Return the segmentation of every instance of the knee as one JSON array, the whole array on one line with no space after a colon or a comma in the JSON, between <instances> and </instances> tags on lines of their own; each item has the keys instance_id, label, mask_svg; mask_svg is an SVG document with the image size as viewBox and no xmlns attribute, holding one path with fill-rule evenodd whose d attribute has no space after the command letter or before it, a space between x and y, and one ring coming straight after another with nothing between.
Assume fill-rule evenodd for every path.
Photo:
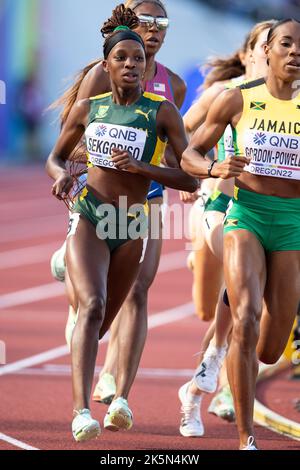
<instances>
[{"instance_id":1,"label":"knee","mask_svg":"<svg viewBox=\"0 0 300 470\"><path fill-rule=\"evenodd\" d=\"M215 311L216 310L207 308L209 309L202 308L202 306L197 306L196 304L196 314L201 321L208 322L212 321L214 319Z\"/></svg>"},{"instance_id":2,"label":"knee","mask_svg":"<svg viewBox=\"0 0 300 470\"><path fill-rule=\"evenodd\" d=\"M105 307L106 303L103 297L99 296L91 296L86 299L80 300L80 311L79 319L84 322L88 324L100 326L98 325L102 323L105 313Z\"/></svg>"},{"instance_id":3,"label":"knee","mask_svg":"<svg viewBox=\"0 0 300 470\"><path fill-rule=\"evenodd\" d=\"M130 308L130 311L141 311L146 304L147 304L148 288L149 288L146 282L140 281L136 281L127 298L127 303Z\"/></svg>"},{"instance_id":4,"label":"knee","mask_svg":"<svg viewBox=\"0 0 300 470\"><path fill-rule=\"evenodd\" d=\"M279 351L276 349L272 349L269 347L258 351L258 356L259 360L265 364L273 364L277 362L281 356L282 351L281 350Z\"/></svg>"},{"instance_id":5,"label":"knee","mask_svg":"<svg viewBox=\"0 0 300 470\"><path fill-rule=\"evenodd\" d=\"M209 322L214 319L215 315L215 308L216 306L214 302L209 301L197 292L197 286L193 285L193 297L195 308L195 312L198 317L201 321L208 322Z\"/></svg>"},{"instance_id":6,"label":"knee","mask_svg":"<svg viewBox=\"0 0 300 470\"><path fill-rule=\"evenodd\" d=\"M258 341L259 336L259 332L260 312L251 304L240 306L237 310L237 315L233 322L233 330L232 335L233 339L239 343L241 347L244 351L249 351L254 348L255 348Z\"/></svg>"}]
</instances>

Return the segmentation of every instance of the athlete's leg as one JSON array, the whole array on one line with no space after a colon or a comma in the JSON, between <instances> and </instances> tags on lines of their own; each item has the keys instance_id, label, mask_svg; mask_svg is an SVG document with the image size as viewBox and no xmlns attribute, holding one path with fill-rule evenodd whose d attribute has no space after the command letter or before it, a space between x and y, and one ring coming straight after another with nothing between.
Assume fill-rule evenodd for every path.
<instances>
[{"instance_id":1,"label":"athlete's leg","mask_svg":"<svg viewBox=\"0 0 300 470\"><path fill-rule=\"evenodd\" d=\"M119 327L119 314L118 314L111 325L108 345L107 347L104 364L99 375L99 377L103 376L105 373L110 374L115 377L117 376L117 371L118 351L116 346L118 341Z\"/></svg>"},{"instance_id":2,"label":"athlete's leg","mask_svg":"<svg viewBox=\"0 0 300 470\"><path fill-rule=\"evenodd\" d=\"M204 321L209 321L213 319L220 286L223 278L222 269L222 264L212 253L206 241L203 226L203 221L204 203L203 198L199 198L192 206L189 217L189 228L193 249L193 254L188 257L191 264L193 272L193 281L192 294L196 313L199 318ZM211 281L207 282L208 278Z\"/></svg>"},{"instance_id":3,"label":"athlete's leg","mask_svg":"<svg viewBox=\"0 0 300 470\"><path fill-rule=\"evenodd\" d=\"M213 254L223 263L223 227L224 213L216 210L209 210L203 213L202 221L205 238L206 241ZM227 337L231 327L231 320L230 309L226 293L222 287L219 296L215 315L216 321L216 327L215 336L212 342L218 347L222 347L227 341Z\"/></svg>"},{"instance_id":4,"label":"athlete's leg","mask_svg":"<svg viewBox=\"0 0 300 470\"><path fill-rule=\"evenodd\" d=\"M89 408L89 399L98 347L99 330L102 336L106 332L125 299L137 274L142 246L142 240L130 241L116 249L111 256L107 243L97 237L93 226L81 217L75 236L70 238L68 242L67 261L70 278L73 284L79 304L78 318L72 340L72 352L73 386L75 409ZM88 245L90 250L85 250Z\"/></svg>"},{"instance_id":5,"label":"athlete's leg","mask_svg":"<svg viewBox=\"0 0 300 470\"><path fill-rule=\"evenodd\" d=\"M202 371L203 367L202 361L203 356L195 373L195 380L192 387L195 393L196 385L206 391L212 390L217 387L217 383L219 372L223 359L228 335L232 327L231 317L229 303L226 295L226 291L222 287L219 297L216 309L215 320L215 334L210 344L210 348L206 351L204 360L206 369L206 373L199 376L198 373ZM203 214L202 223L206 241L213 253L222 261L223 259L223 223L225 206L227 200L224 201L224 210L208 210ZM222 377L222 387L229 385L228 384L226 368L224 365ZM231 415L232 413L232 405L231 407Z\"/></svg>"},{"instance_id":6,"label":"athlete's leg","mask_svg":"<svg viewBox=\"0 0 300 470\"><path fill-rule=\"evenodd\" d=\"M235 414L233 400L228 381L226 359L221 366L224 348L229 343L228 337L232 327L231 313L226 291L222 288L220 294L216 310L215 329L214 337L211 343L211 347L207 352L205 360L206 366L211 368L205 376L209 376L210 386L216 385L219 377L219 387L218 392L212 400L207 411L231 422L235 420ZM219 259L223 260L223 225L226 199L224 202L224 210L206 211L203 216L204 223L203 226L207 242L213 252ZM216 362L215 357L218 351L220 352L219 356L220 360ZM226 191L231 191L232 181ZM197 370L201 370L201 363ZM202 378L202 387L203 383L204 378ZM220 365L222 370L219 371Z\"/></svg>"},{"instance_id":7,"label":"athlete's leg","mask_svg":"<svg viewBox=\"0 0 300 470\"><path fill-rule=\"evenodd\" d=\"M203 246L199 249L194 249L195 252L193 276L194 274L193 287L193 298L195 305L196 313L202 321L211 321L214 317L215 309L218 298L219 292L223 282L222 263L214 256L205 240L203 240Z\"/></svg>"},{"instance_id":8,"label":"athlete's leg","mask_svg":"<svg viewBox=\"0 0 300 470\"><path fill-rule=\"evenodd\" d=\"M65 284L66 292L69 304L70 305L71 305L74 311L77 311L78 307L78 300L75 293L74 287L70 279L69 273L67 268L66 266L65 275Z\"/></svg>"},{"instance_id":9,"label":"athlete's leg","mask_svg":"<svg viewBox=\"0 0 300 470\"><path fill-rule=\"evenodd\" d=\"M257 350L260 360L266 363L273 363L278 360L285 348L296 316L299 302L300 292L300 251L282 251L280 252L271 252L267 258L267 270L268 274L265 292L265 306L262 316L260 334Z\"/></svg>"},{"instance_id":10,"label":"athlete's leg","mask_svg":"<svg viewBox=\"0 0 300 470\"><path fill-rule=\"evenodd\" d=\"M214 255L216 257L220 260L221 264L223 261L223 230L224 212L220 212L215 210L205 211L202 218L202 222L203 230L206 242Z\"/></svg>"},{"instance_id":11,"label":"athlete's leg","mask_svg":"<svg viewBox=\"0 0 300 470\"><path fill-rule=\"evenodd\" d=\"M104 319L107 294L107 281L110 259L110 254L106 242L97 238L95 229L89 221L81 217L75 235L69 238L67 245L67 263L69 275L74 288L76 297L79 303L79 313L72 339L72 371L74 406L75 410L89 409L90 392L93 380L95 363L98 347L99 331Z\"/></svg>"},{"instance_id":12,"label":"athlete's leg","mask_svg":"<svg viewBox=\"0 0 300 470\"><path fill-rule=\"evenodd\" d=\"M101 339L109 329L125 300L137 276L139 269L139 261L141 256L143 244L142 238L137 240L130 240L116 249L111 254L107 283L107 299L105 315L103 323L100 329L99 338Z\"/></svg>"},{"instance_id":13,"label":"athlete's leg","mask_svg":"<svg viewBox=\"0 0 300 470\"><path fill-rule=\"evenodd\" d=\"M110 343L110 355L115 353L111 352L112 348L118 352L117 374L116 378L117 386L117 391L116 396L121 396L127 398L138 368L141 356L143 351L147 333L147 317L148 291L153 282L158 269L162 243L162 230L161 215L159 215L159 220L153 220L152 216L149 217L149 235L153 227L153 223L156 223L155 238L149 237L143 261L140 267L138 275L122 307L111 328L114 332L113 339ZM156 214L151 210L155 203L158 210L162 203L162 198L156 198L149 201L150 210L150 214ZM105 366L104 371L109 372ZM161 212L156 211L158 215Z\"/></svg>"},{"instance_id":14,"label":"athlete's leg","mask_svg":"<svg viewBox=\"0 0 300 470\"><path fill-rule=\"evenodd\" d=\"M266 263L264 251L259 241L252 233L245 230L234 230L224 235L224 272L233 320L233 331L227 359L227 369L231 390L233 394L241 448L247 444L248 437L253 435L253 412L255 389L258 367L256 350L259 334L259 325L262 309L262 302L266 280Z\"/></svg>"},{"instance_id":15,"label":"athlete's leg","mask_svg":"<svg viewBox=\"0 0 300 470\"><path fill-rule=\"evenodd\" d=\"M117 249L112 253L109 273L108 278L108 292L106 313L104 322L100 331L100 338L104 335L110 327L116 315L119 311L138 273L139 267L139 263L142 252L143 242L141 239L129 242ZM131 429L133 422L133 416L127 402L127 396L126 392L118 387L113 400L110 405L104 419L104 427L112 431L117 431L120 429ZM130 343L131 337L127 337L127 332L122 330L122 323L120 326L120 334L125 336ZM121 278L124 282L119 282ZM120 370L119 364L117 369Z\"/></svg>"}]
</instances>

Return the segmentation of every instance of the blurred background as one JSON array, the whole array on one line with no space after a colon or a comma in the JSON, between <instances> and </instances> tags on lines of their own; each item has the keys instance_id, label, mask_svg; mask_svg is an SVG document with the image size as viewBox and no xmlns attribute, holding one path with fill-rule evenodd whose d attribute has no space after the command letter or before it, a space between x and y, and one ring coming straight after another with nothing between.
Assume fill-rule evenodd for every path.
<instances>
[{"instance_id":1,"label":"blurred background","mask_svg":"<svg viewBox=\"0 0 300 470\"><path fill-rule=\"evenodd\" d=\"M67 87L75 73L92 60L102 56L102 40L99 30L103 22L110 14L117 0L0 0L0 164L9 161L15 163L44 161L53 145L58 132L57 113L44 111ZM208 56L230 53L239 47L254 22L270 18L299 17L300 9L300 0L166 0L166 4L171 20L171 25L164 45L158 57L160 61L184 77L188 84L188 94L181 112L185 112L193 101L202 82L202 77L199 69Z\"/></svg>"}]
</instances>

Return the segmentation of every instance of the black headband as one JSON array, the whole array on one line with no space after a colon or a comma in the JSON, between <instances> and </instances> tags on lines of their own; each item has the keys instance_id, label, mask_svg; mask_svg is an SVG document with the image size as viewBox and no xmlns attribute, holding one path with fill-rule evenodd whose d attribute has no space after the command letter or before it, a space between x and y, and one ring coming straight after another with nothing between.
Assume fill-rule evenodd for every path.
<instances>
[{"instance_id":1,"label":"black headband","mask_svg":"<svg viewBox=\"0 0 300 470\"><path fill-rule=\"evenodd\" d=\"M123 29L116 32L116 33L106 39L103 50L104 54L104 59L106 60L107 59L109 54L116 44L122 41L127 40L133 40L139 42L145 51L145 46L143 41L141 37L136 33L132 31L128 28L128 30L124 28L124 31Z\"/></svg>"}]
</instances>

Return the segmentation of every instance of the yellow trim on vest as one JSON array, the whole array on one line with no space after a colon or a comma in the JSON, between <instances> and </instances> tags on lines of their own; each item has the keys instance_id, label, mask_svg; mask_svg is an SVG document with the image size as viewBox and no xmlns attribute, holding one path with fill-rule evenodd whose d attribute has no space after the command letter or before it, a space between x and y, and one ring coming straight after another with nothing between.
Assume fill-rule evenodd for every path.
<instances>
[{"instance_id":1,"label":"yellow trim on vest","mask_svg":"<svg viewBox=\"0 0 300 470\"><path fill-rule=\"evenodd\" d=\"M148 217L149 215L149 204L147 199L146 202L144 204L144 211L146 216Z\"/></svg>"},{"instance_id":2,"label":"yellow trim on vest","mask_svg":"<svg viewBox=\"0 0 300 470\"><path fill-rule=\"evenodd\" d=\"M236 186L234 186L234 199L238 200L238 198L239 188Z\"/></svg>"},{"instance_id":3,"label":"yellow trim on vest","mask_svg":"<svg viewBox=\"0 0 300 470\"><path fill-rule=\"evenodd\" d=\"M154 153L150 162L150 164L155 166L159 166L164 155L167 144L167 142L163 142L157 135L157 141Z\"/></svg>"},{"instance_id":4,"label":"yellow trim on vest","mask_svg":"<svg viewBox=\"0 0 300 470\"><path fill-rule=\"evenodd\" d=\"M144 214L147 218L149 214L149 205L147 199L146 201L143 205ZM132 218L137 220L137 215L135 214L131 214L133 213L128 212L127 215Z\"/></svg>"},{"instance_id":5,"label":"yellow trim on vest","mask_svg":"<svg viewBox=\"0 0 300 470\"><path fill-rule=\"evenodd\" d=\"M214 191L213 191L212 195L210 197L211 201L215 201L221 194L221 191L217 189Z\"/></svg>"},{"instance_id":6,"label":"yellow trim on vest","mask_svg":"<svg viewBox=\"0 0 300 470\"><path fill-rule=\"evenodd\" d=\"M102 98L108 97L108 96L112 95L112 92L108 92L103 94L102 94L92 97L88 98L91 100L96 100Z\"/></svg>"},{"instance_id":7,"label":"yellow trim on vest","mask_svg":"<svg viewBox=\"0 0 300 470\"><path fill-rule=\"evenodd\" d=\"M79 197L79 198L81 202L85 199L88 194L88 190L87 187L84 187L84 188L81 193Z\"/></svg>"},{"instance_id":8,"label":"yellow trim on vest","mask_svg":"<svg viewBox=\"0 0 300 470\"><path fill-rule=\"evenodd\" d=\"M144 97L149 99L153 101L162 101L160 102L166 101L166 98L162 96L149 92L144 92L143 95Z\"/></svg>"}]
</instances>

